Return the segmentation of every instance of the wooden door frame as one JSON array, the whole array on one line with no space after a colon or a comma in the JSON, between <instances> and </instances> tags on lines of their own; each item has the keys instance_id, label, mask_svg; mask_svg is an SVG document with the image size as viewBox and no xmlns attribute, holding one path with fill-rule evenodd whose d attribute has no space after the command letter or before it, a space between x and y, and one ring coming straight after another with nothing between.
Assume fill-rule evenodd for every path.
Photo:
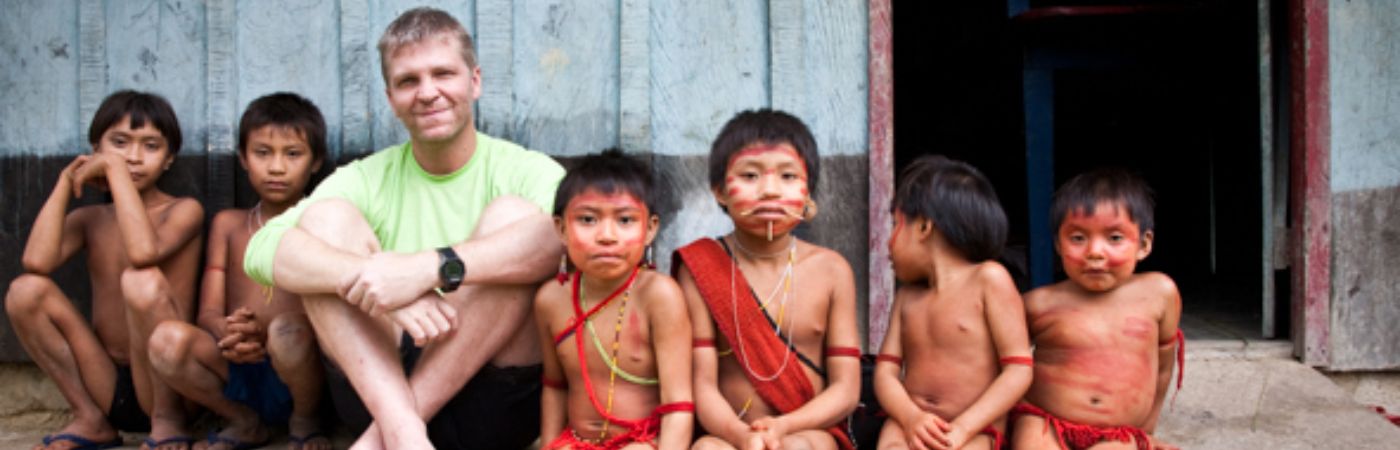
<instances>
[{"instance_id":1,"label":"wooden door frame","mask_svg":"<svg viewBox=\"0 0 1400 450\"><path fill-rule=\"evenodd\" d=\"M869 50L868 65L869 89L868 99L869 185L869 245L870 251L868 289L867 332L868 353L877 353L885 335L893 297L894 281L887 243L891 232L892 222L889 206L894 193L894 140L893 51L891 13L891 0L868 0L868 46Z\"/></svg>"},{"instance_id":2,"label":"wooden door frame","mask_svg":"<svg viewBox=\"0 0 1400 450\"><path fill-rule=\"evenodd\" d=\"M1325 367L1330 361L1330 272L1331 244L1330 227L1330 96L1329 81L1328 0L1291 0L1289 4L1291 93L1290 171L1289 208L1291 212L1290 226L1292 335L1296 354L1306 364Z\"/></svg>"}]
</instances>

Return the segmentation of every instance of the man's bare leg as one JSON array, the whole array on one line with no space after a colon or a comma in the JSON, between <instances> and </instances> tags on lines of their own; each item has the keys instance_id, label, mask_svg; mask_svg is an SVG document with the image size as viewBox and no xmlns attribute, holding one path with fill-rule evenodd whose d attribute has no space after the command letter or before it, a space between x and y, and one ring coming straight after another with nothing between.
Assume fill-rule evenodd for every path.
<instances>
[{"instance_id":1,"label":"man's bare leg","mask_svg":"<svg viewBox=\"0 0 1400 450\"><path fill-rule=\"evenodd\" d=\"M42 371L52 380L72 409L73 420L59 432L81 436L97 442L110 441L118 436L117 430L107 421L105 413L111 405L116 373L115 365L82 314L49 278L31 274L22 274L11 283L5 299L5 307L13 329L26 351Z\"/></svg>"},{"instance_id":2,"label":"man's bare leg","mask_svg":"<svg viewBox=\"0 0 1400 450\"><path fill-rule=\"evenodd\" d=\"M243 442L261 442L269 438L269 432L263 425L257 413L246 405L226 398L223 393L229 374L229 366L222 356L213 336L190 323L172 320L163 322L157 326L150 339L148 352L153 370L166 383L178 393L209 409L216 414L227 420L229 424L218 434Z\"/></svg>"},{"instance_id":3,"label":"man's bare leg","mask_svg":"<svg viewBox=\"0 0 1400 450\"><path fill-rule=\"evenodd\" d=\"M464 285L460 289L446 296L446 300L457 310L457 320L452 331L443 338L426 347L414 370L410 380L420 416L427 422L488 362L503 367L537 364L540 360L538 340L530 314L533 296L537 286L529 285L510 286ZM484 211L470 240L504 229L539 208L534 204L516 197L500 197L492 202ZM373 436L379 429L377 418L357 443L367 449L379 449L384 447L373 446L365 436Z\"/></svg>"},{"instance_id":4,"label":"man's bare leg","mask_svg":"<svg viewBox=\"0 0 1400 450\"><path fill-rule=\"evenodd\" d=\"M316 413L321 400L324 378L314 333L307 315L298 313L288 313L275 317L269 325L266 348L273 367L282 381L287 385L293 400L293 410L287 427L290 437L301 440L292 442L292 447L304 450L327 450L331 448L329 438L321 434L321 428Z\"/></svg>"},{"instance_id":5,"label":"man's bare leg","mask_svg":"<svg viewBox=\"0 0 1400 450\"><path fill-rule=\"evenodd\" d=\"M323 352L340 367L374 419L386 425L384 434L377 433L373 447L387 446L393 448L432 448L426 433L425 421L418 415L413 395L397 354L398 329L382 318L373 319L334 294L304 295L303 303ZM356 254L368 255L379 248L376 238L361 214L350 202L339 199L326 199L309 206L297 226L331 246ZM369 444L363 436L357 446Z\"/></svg>"},{"instance_id":6,"label":"man's bare leg","mask_svg":"<svg viewBox=\"0 0 1400 450\"><path fill-rule=\"evenodd\" d=\"M148 342L157 324L167 321L189 321L192 305L182 305L170 296L169 282L158 268L131 269L124 270L121 279L122 292L127 304L126 310L129 338L132 377L139 401L151 418L150 440L158 442L173 437L188 436L186 417L180 397L171 387L158 377L151 366ZM190 447L185 443L173 443L162 448L182 449Z\"/></svg>"}]
</instances>

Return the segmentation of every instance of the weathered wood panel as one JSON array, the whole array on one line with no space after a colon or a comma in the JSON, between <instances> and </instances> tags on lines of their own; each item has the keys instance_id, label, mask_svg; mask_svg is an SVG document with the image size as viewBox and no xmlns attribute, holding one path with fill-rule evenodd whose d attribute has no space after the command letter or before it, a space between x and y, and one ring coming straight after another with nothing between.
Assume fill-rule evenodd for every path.
<instances>
[{"instance_id":1,"label":"weathered wood panel","mask_svg":"<svg viewBox=\"0 0 1400 450\"><path fill-rule=\"evenodd\" d=\"M1332 270L1330 370L1379 370L1400 368L1400 328L1394 325L1400 321L1400 237L1400 187L1392 186L1384 188L1357 190L1333 194L1333 265Z\"/></svg>"},{"instance_id":2,"label":"weathered wood panel","mask_svg":"<svg viewBox=\"0 0 1400 450\"><path fill-rule=\"evenodd\" d=\"M615 0L554 0L517 3L514 12L514 50L512 92L531 94L512 96L511 133L518 142L528 147L561 156L582 155L618 145L619 81L619 27L599 24L618 24L619 3Z\"/></svg>"},{"instance_id":3,"label":"weathered wood panel","mask_svg":"<svg viewBox=\"0 0 1400 450\"><path fill-rule=\"evenodd\" d=\"M1400 330L1394 326L1400 316L1400 248L1400 124L1395 118L1400 115L1400 18L1400 3L1377 0L1344 1L1329 4L1330 118L1331 258L1330 370L1367 370L1400 368Z\"/></svg>"},{"instance_id":4,"label":"weathered wood panel","mask_svg":"<svg viewBox=\"0 0 1400 450\"><path fill-rule=\"evenodd\" d=\"M666 256L677 244L729 231L730 223L714 204L706 179L709 144L723 123L739 110L773 106L794 112L812 127L823 155L822 216L799 234L844 253L862 281L867 270L867 76L866 2L806 0L695 2L676 0L566 1L457 0L433 3L461 20L476 40L484 90L476 120L482 130L558 156L573 156L613 146L650 157L667 196L660 208L665 225L656 253L666 269ZM385 99L377 42L386 25L404 10L421 5L420 0L235 0L29 1L8 2L0 24L0 87L9 96L0 107L0 181L4 203L0 210L0 252L19 255L33 218L64 162L86 150L86 125L101 99L117 88L151 90L170 98L181 120L186 142L180 159L161 186L203 200L209 213L254 201L234 158L237 122L248 101L272 91L294 91L315 101L326 117L334 163L405 141L407 135ZM86 276L67 268L63 277L76 297L87 298ZM13 337L0 336L0 360L26 359ZM7 282L20 272L17 256L0 261L0 281Z\"/></svg>"},{"instance_id":5,"label":"weathered wood panel","mask_svg":"<svg viewBox=\"0 0 1400 450\"><path fill-rule=\"evenodd\" d=\"M7 155L26 154L75 154L86 147L85 128L80 128L78 83L79 65L78 1L25 0L6 3L5 14L0 15L0 69L0 91L5 93L5 106L0 107L0 151Z\"/></svg>"}]
</instances>

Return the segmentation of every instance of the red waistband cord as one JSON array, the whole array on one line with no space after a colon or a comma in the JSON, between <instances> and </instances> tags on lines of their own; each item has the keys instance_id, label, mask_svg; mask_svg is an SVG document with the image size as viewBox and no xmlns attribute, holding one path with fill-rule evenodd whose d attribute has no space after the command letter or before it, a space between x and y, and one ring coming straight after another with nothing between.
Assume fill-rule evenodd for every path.
<instances>
[{"instance_id":1,"label":"red waistband cord","mask_svg":"<svg viewBox=\"0 0 1400 450\"><path fill-rule=\"evenodd\" d=\"M567 390L568 386L567 383L561 380L556 380L542 375L541 380L541 384L544 386L561 390Z\"/></svg>"},{"instance_id":2,"label":"red waistband cord","mask_svg":"<svg viewBox=\"0 0 1400 450\"><path fill-rule=\"evenodd\" d=\"M1007 365L1016 364L1029 366L1033 366L1034 359L1028 356L1007 356L999 359L1000 365Z\"/></svg>"},{"instance_id":3,"label":"red waistband cord","mask_svg":"<svg viewBox=\"0 0 1400 450\"><path fill-rule=\"evenodd\" d=\"M902 357L894 355L884 354L878 354L876 357L877 364L879 362L888 362L893 363L897 365L902 365L903 362Z\"/></svg>"},{"instance_id":4,"label":"red waistband cord","mask_svg":"<svg viewBox=\"0 0 1400 450\"><path fill-rule=\"evenodd\" d=\"M859 348L851 347L827 347L825 350L826 357L850 357L859 358L861 355L861 351Z\"/></svg>"}]
</instances>

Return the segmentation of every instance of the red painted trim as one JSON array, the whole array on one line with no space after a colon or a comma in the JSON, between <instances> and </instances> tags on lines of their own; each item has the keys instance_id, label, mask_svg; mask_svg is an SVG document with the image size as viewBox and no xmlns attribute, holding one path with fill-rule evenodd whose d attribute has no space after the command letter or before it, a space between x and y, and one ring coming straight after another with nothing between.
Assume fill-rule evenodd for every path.
<instances>
[{"instance_id":1,"label":"red painted trim","mask_svg":"<svg viewBox=\"0 0 1400 450\"><path fill-rule=\"evenodd\" d=\"M1328 77L1328 0L1293 0L1290 4L1290 46L1292 86L1291 99L1292 118L1290 168L1290 195L1292 258L1292 310L1295 351L1307 365L1326 366L1330 361L1330 147L1330 97Z\"/></svg>"},{"instance_id":2,"label":"red painted trim","mask_svg":"<svg viewBox=\"0 0 1400 450\"><path fill-rule=\"evenodd\" d=\"M871 251L869 262L868 319L868 334L867 341L872 352L877 351L886 332L894 287L893 274L889 257L888 244L892 223L890 207L894 189L893 146L894 94L892 60L891 0L869 0L869 63L868 67L869 89L868 117L869 131L869 146L868 168L870 175L869 210L869 247Z\"/></svg>"}]
</instances>

